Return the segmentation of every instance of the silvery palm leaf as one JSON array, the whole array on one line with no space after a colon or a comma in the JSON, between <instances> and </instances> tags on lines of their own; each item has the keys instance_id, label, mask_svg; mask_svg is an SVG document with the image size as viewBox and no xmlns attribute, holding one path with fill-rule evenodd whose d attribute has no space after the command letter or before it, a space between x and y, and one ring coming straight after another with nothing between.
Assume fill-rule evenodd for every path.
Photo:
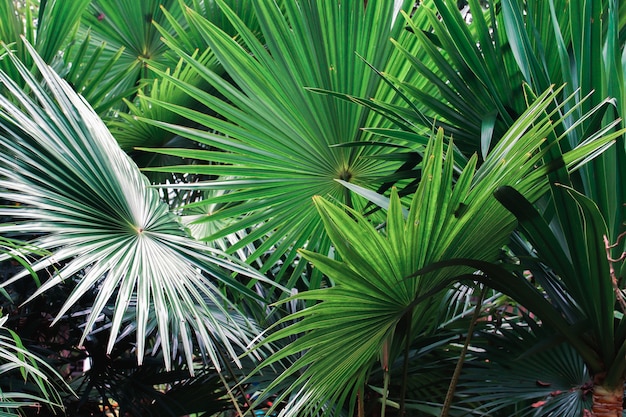
<instances>
[{"instance_id":1,"label":"silvery palm leaf","mask_svg":"<svg viewBox=\"0 0 626 417\"><path fill-rule=\"evenodd\" d=\"M235 347L247 344L251 330L250 323L228 319L237 312L218 287L229 286L243 294L254 295L247 287L230 278L224 267L249 279L260 276L190 237L176 215L171 212L128 156L122 151L101 120L83 99L79 96L47 66L27 44L44 82L40 83L12 54L7 55L27 86L24 90L5 74L1 72L2 94L0 102L0 197L15 204L1 209L0 214L13 219L14 223L0 226L1 233L19 233L32 238L31 244L49 253L32 264L32 270L40 272L48 271L49 277L30 299L68 280L75 280L75 287L58 313L57 320L71 309L83 295L94 288L98 290L85 323L83 341L106 310L112 313L105 317L111 330L107 350L111 350L122 328L129 322L136 328L136 354L140 364L144 355L151 328L156 328L166 367L170 367L172 358L178 349L183 352L191 372L195 354L194 341L198 342L204 353L219 367L215 345L222 344L236 362ZM29 275L27 270L1 284L5 286Z\"/></svg>"},{"instance_id":2,"label":"silvery palm leaf","mask_svg":"<svg viewBox=\"0 0 626 417\"><path fill-rule=\"evenodd\" d=\"M489 415L544 416L579 416L583 414L583 409L591 409L591 377L582 359L570 345L564 343L554 336L554 331L548 326L541 326L537 320L525 314L521 317L504 319L499 326L489 328L474 339L475 359L466 363L458 388L457 402L477 404L475 410Z\"/></svg>"}]
</instances>

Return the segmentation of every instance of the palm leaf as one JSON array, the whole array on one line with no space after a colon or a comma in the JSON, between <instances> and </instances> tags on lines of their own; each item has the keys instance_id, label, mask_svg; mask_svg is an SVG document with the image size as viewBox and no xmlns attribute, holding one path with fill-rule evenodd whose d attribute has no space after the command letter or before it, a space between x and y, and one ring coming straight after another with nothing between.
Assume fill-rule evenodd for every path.
<instances>
[{"instance_id":1,"label":"palm leaf","mask_svg":"<svg viewBox=\"0 0 626 417\"><path fill-rule=\"evenodd\" d=\"M579 90L580 97L593 93L570 117L569 124L575 124L580 116L607 98L613 103L600 118L590 119L568 131L568 142L572 147L584 141L587 133L597 130L626 114L624 72L622 62L626 44L618 37L623 24L619 16L620 4L615 0L593 2L554 0L543 2L530 2L534 7L524 7L520 1L506 0L502 2L504 23L512 49L517 52L515 56L526 82L532 85L535 92L541 91L551 84L560 85L567 82L566 94ZM626 161L624 138L620 137L616 146L581 169L580 177L573 178L575 187L596 202L609 227L609 235L614 240L620 232L625 213L623 204L626 194L625 182L615 180L624 176Z\"/></svg>"},{"instance_id":2,"label":"palm leaf","mask_svg":"<svg viewBox=\"0 0 626 417\"><path fill-rule=\"evenodd\" d=\"M136 93L137 86L119 88L118 82L132 72L133 68L128 68L122 73L118 73L111 77L111 71L121 58L124 48L114 49L115 47L104 42L94 46L90 30L84 35L76 34L66 48L63 55L63 60L57 59L55 63L55 70L80 94L87 100L97 113L104 115L108 114L112 108L118 108L123 98L129 97Z\"/></svg>"},{"instance_id":3,"label":"palm leaf","mask_svg":"<svg viewBox=\"0 0 626 417\"><path fill-rule=\"evenodd\" d=\"M478 351L476 359L467 362L459 386L458 395L460 403L481 404L475 411L492 415L502 415L537 416L548 415L573 417L582 415L584 409L591 409L591 396L589 392L591 378L582 359L570 345L559 343L549 327L542 327L528 316L521 319L505 321L499 328L485 331L478 337L474 337L474 346Z\"/></svg>"},{"instance_id":4,"label":"palm leaf","mask_svg":"<svg viewBox=\"0 0 626 417\"><path fill-rule=\"evenodd\" d=\"M110 69L103 80L106 84L109 79L116 79L118 84L113 87L119 91L130 91L140 86L144 79L149 79L153 78L147 64L171 66L175 65L176 59L168 53L169 49L163 42L159 31L153 22L158 22L165 26L167 21L162 7L182 21L180 3L175 0L159 1L153 0L143 2L103 1L93 1L83 15L81 25L81 33L89 29L87 41L90 49L97 48L104 44L106 48L98 58L94 68L95 73L103 66L107 66L110 58L121 50L121 54ZM72 62L73 58L71 53L65 58L67 62Z\"/></svg>"},{"instance_id":5,"label":"palm leaf","mask_svg":"<svg viewBox=\"0 0 626 417\"><path fill-rule=\"evenodd\" d=\"M545 166L535 167L549 151L537 144L537 138L542 138L554 129L545 112L558 92L548 91L541 96L498 142L480 168L476 169L477 156L472 158L454 181L455 173L452 143L444 153L444 138L441 130L431 138L424 155L422 179L412 200L408 216L404 217L397 191L392 191L383 235L365 218L354 210L336 205L320 197L313 198L337 255L335 259L307 250L301 250L302 255L335 283L334 287L297 294L293 299L314 300L320 302L283 320L295 323L267 337L266 343L301 335L267 360L265 366L292 355L298 358L288 370L269 386L269 391L291 377L296 379L280 399L292 395L284 414L328 412L346 403L354 408L360 390L380 355L389 355L381 362L393 362L401 353L406 343L426 333L432 303L437 303L437 292L447 287L459 276L482 280L470 274L482 265L497 260L515 225L514 220L492 195L500 183L515 183L535 198L548 191ZM584 159L587 155L574 150L566 158ZM466 269L462 261L452 262L456 258L475 258ZM609 135L594 144L600 148L614 137ZM427 265L447 261L450 270ZM389 393L390 398L401 403L405 401L398 393ZM528 293L539 294L535 289L528 289Z\"/></svg>"},{"instance_id":6,"label":"palm leaf","mask_svg":"<svg viewBox=\"0 0 626 417\"><path fill-rule=\"evenodd\" d=\"M237 356L233 346L244 346L250 338L249 322L241 324L231 320L221 323L208 305L212 305L227 318L234 309L217 286L230 285L245 294L255 296L248 288L227 276L222 266L249 277L258 275L222 257L218 253L188 237L176 216L171 213L134 164L121 150L100 119L78 95L38 58L35 51L28 47L45 81L41 86L12 54L10 58L32 92L32 98L4 74L0 74L6 93L0 98L2 198L21 204L2 209L2 214L15 220L16 224L6 224L1 227L3 233L18 231L34 238L31 244L49 252L31 265L33 270L42 271L52 267L51 276L37 291L31 299L68 279L76 279L76 286L57 315L56 321L64 314L89 290L96 285L99 289L84 328L83 341L108 307L114 313L109 317L111 329L107 350L111 350L124 323L131 321L136 323L136 354L141 364L151 321L155 319L166 367L170 364L179 343L192 372L194 338L199 341L208 357L219 367L214 343L222 343L235 361ZM3 283L5 287L27 274L21 273Z\"/></svg>"},{"instance_id":7,"label":"palm leaf","mask_svg":"<svg viewBox=\"0 0 626 417\"><path fill-rule=\"evenodd\" d=\"M471 24L466 21L454 3L441 0L424 1L412 17L405 15L406 23L421 47L416 51L408 50L400 43L396 42L396 46L422 80L387 72L386 76L411 100L417 111L426 115L426 120L418 114L408 117L414 131L419 126L428 129L434 124L443 128L455 137L458 147L467 155L477 152L484 157L526 107L519 70L510 52L503 43L500 20L493 7L485 11L477 0L469 1L472 17Z\"/></svg>"},{"instance_id":8,"label":"palm leaf","mask_svg":"<svg viewBox=\"0 0 626 417\"><path fill-rule=\"evenodd\" d=\"M78 26L82 13L88 5L89 0L81 0L69 2L47 1L42 2L30 0L22 2L15 2L11 0L1 0L0 5L0 15L4 17L0 23L0 41L11 47L22 62L28 67L33 66L33 61L20 39L22 35L33 45L45 62L52 63L58 58L60 52L66 45ZM19 75L11 65L2 61L0 67L3 71L16 80L20 79Z\"/></svg>"},{"instance_id":9,"label":"palm leaf","mask_svg":"<svg viewBox=\"0 0 626 417\"><path fill-rule=\"evenodd\" d=\"M171 45L223 98L168 77L192 97L222 117L216 117L160 101L155 103L209 129L209 132L159 123L155 124L210 147L217 151L156 150L163 153L212 163L161 168L166 171L218 176L224 179L183 186L188 188L229 189L229 193L201 204L228 203L207 221L234 218L239 220L208 239L215 239L243 229L249 229L248 236L230 249L235 251L255 241L263 242L250 257L250 261L264 257L264 272L280 261L289 266L296 256L294 248L306 245L327 253L330 245L314 207L310 202L313 195L330 195L359 209L363 203L333 179L342 179L370 188L393 171L394 162L370 158L374 154L388 153L384 148L338 147L334 145L366 140L368 135L359 129L371 122L369 111L356 105L306 91L304 87L316 87L358 95L372 96L382 87L380 79L358 55L381 67L400 65L398 60L389 62L393 49L387 38L402 35L402 22L395 21L392 3L369 3L365 9L361 0L338 3L286 2L283 10L271 0L253 4L265 44L261 43L254 32L223 2L217 2L237 31L237 40L196 13L189 13L190 23L205 39L233 81L233 85L189 55L178 45ZM305 264L301 261L288 278L284 268L276 279L292 287L299 279ZM321 276L314 272L310 285L319 287Z\"/></svg>"},{"instance_id":10,"label":"palm leaf","mask_svg":"<svg viewBox=\"0 0 626 417\"><path fill-rule=\"evenodd\" d=\"M608 235L607 227L596 205L588 198L574 190L555 187L552 194L563 193L563 198L557 199L557 220L550 224L515 190L506 188L498 191L497 198L520 219L520 226L539 255L541 260L554 270L562 284L562 288L576 305L574 323L585 323L585 329L591 339L577 340L577 335L569 335L568 340L577 349L585 360L593 374L599 374L608 369L607 382L614 384L622 377L618 371L623 367L604 365L622 363L623 359L616 352L623 344L623 334L616 334L615 329L621 327L620 318L615 314L616 294L609 268L604 238ZM565 217L561 214L572 211L578 213L577 217ZM525 304L532 312L534 303ZM590 345L585 349L580 343ZM571 208L566 210L565 206L570 204ZM590 355L589 348L594 352Z\"/></svg>"},{"instance_id":11,"label":"palm leaf","mask_svg":"<svg viewBox=\"0 0 626 417\"><path fill-rule=\"evenodd\" d=\"M155 68L169 73L174 77L203 90L211 90L210 86L172 52L163 39L176 43L205 66L219 73L223 72L219 63L200 35L187 22L187 9L192 10L227 30L232 30L228 21L213 2L192 2L188 5L173 0L167 1L152 1L129 4L125 2L93 2L83 16L81 28L63 55L63 64L57 65L59 73L82 95L106 121L109 128L122 147L140 167L149 167L182 164L180 158L137 151L134 147L198 147L197 143L140 120L139 117L171 123L184 125L188 123L182 116L158 106L153 106L145 97L191 108L202 109L195 100L167 80L159 77L150 68ZM166 173L149 173L148 178L154 183L179 183L182 176ZM194 199L198 193L182 192L175 196L171 192L165 194L172 206ZM230 1L252 27L258 26L253 13L238 1ZM189 176L185 181L194 182Z\"/></svg>"},{"instance_id":12,"label":"palm leaf","mask_svg":"<svg viewBox=\"0 0 626 417\"><path fill-rule=\"evenodd\" d=\"M570 101L559 111L568 118L556 134L566 133L567 138L560 146L564 152L584 142L591 133L608 126L618 127L614 122L623 116L624 102L623 68L620 64L624 53L624 42L620 40L620 8L617 1L573 3L557 0L543 2L508 0L483 10L478 1L469 1L472 18L468 24L453 2L433 0L422 2L411 18L405 17L421 48L404 51L405 41L396 44L414 70L403 76L386 71L384 75L409 105L400 106L374 100L369 97L348 98L384 115L406 132L413 132L417 138L433 125L442 126L448 134L454 135L457 144L466 157L476 152L484 157L523 111L529 102L551 85L566 85L559 101ZM612 239L619 234L623 214L624 184L616 180L626 165L623 138L617 137L619 144L583 168L572 177L573 185L596 201L608 223ZM604 111L594 112L595 117L580 122L581 116L602 103ZM396 177L419 176L411 166L404 166ZM572 112L572 105L577 99L586 102ZM523 81L530 87L522 90ZM415 77L415 73L421 74L422 80ZM401 156L408 160L405 150ZM574 96L576 100L565 99Z\"/></svg>"}]
</instances>

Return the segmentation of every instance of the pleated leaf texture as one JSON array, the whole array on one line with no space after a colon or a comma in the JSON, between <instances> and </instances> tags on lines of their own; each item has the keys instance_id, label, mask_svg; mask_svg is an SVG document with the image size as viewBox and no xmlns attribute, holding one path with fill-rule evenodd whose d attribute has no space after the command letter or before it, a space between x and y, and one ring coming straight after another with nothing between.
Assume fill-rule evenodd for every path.
<instances>
[{"instance_id":1,"label":"pleated leaf texture","mask_svg":"<svg viewBox=\"0 0 626 417\"><path fill-rule=\"evenodd\" d=\"M259 276L253 271L190 237L176 215L172 213L134 163L121 149L102 121L85 101L51 70L27 44L44 82L40 83L12 54L6 53L3 59L10 59L23 80L15 80L0 72L1 93L0 102L0 198L12 204L0 209L0 216L10 217L13 223L0 225L0 233L31 237L31 245L48 253L31 264L35 272L48 271L49 277L32 296L30 300L70 278L77 283L58 313L55 322L71 310L85 294L97 288L85 325L81 343L96 326L102 326L103 311L112 311L105 323L111 325L107 351L111 351L121 332L136 331L136 355L140 364L149 346L161 347L166 368L171 368L173 358L182 350L192 374L195 350L193 339L197 340L203 352L220 368L215 343L221 344L236 363L238 353L248 342L253 330L217 288L222 284L233 286L239 291L253 295L247 288L229 277L233 271L254 278ZM26 270L2 283L4 287L31 274Z\"/></svg>"}]
</instances>

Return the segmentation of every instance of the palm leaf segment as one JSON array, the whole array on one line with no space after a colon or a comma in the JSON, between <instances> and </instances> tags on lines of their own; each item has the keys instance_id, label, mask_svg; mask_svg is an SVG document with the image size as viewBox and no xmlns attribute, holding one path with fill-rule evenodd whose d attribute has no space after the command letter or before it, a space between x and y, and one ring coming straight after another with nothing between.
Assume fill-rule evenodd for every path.
<instances>
[{"instance_id":1,"label":"palm leaf segment","mask_svg":"<svg viewBox=\"0 0 626 417\"><path fill-rule=\"evenodd\" d=\"M546 303L544 294L537 291L525 294L517 290L523 283L509 279L503 289L519 298L524 305L539 316L547 325L552 326L580 353L594 376L598 376L598 381L612 387L621 386L626 374L624 357L626 334L626 323L623 319L623 295L617 287L615 272L610 270L611 264L607 258L608 244L608 228L595 203L590 199L570 188L556 185L551 192L556 203L556 218L549 222L516 190L508 187L498 190L496 197L518 218L521 228L535 249L540 261L551 267L556 274L543 276L537 273L537 278L544 288L553 304L547 308L541 307ZM624 243L620 241L615 245L623 251ZM617 304L617 297L622 298L622 304ZM619 269L619 262L615 262L615 267Z\"/></svg>"},{"instance_id":2,"label":"palm leaf segment","mask_svg":"<svg viewBox=\"0 0 626 417\"><path fill-rule=\"evenodd\" d=\"M15 219L19 223L0 226L1 233L20 233L36 237L31 244L50 253L33 264L32 269L38 272L50 267L58 268L32 298L73 277L78 281L58 315L57 320L92 288L99 288L83 333L83 341L107 307L113 310L108 350L111 350L124 323L135 323L137 338L136 354L141 363L150 331L157 326L166 366L170 367L172 357L180 343L191 368L193 351L192 338L196 338L217 365L215 342L223 343L235 359L234 345L247 343L247 325L228 318L233 309L216 287L218 282L234 285L245 294L251 292L224 274L219 266L226 266L248 275L253 274L208 251L207 247L189 238L177 219L159 199L158 190L151 189L147 180L122 150L93 110L37 56L33 49L29 47L45 82L41 86L17 59L8 55L32 92L27 94L3 72L0 77L5 92L0 98L0 186L2 198L19 204L1 210L2 215ZM29 274L25 271L1 285L5 286Z\"/></svg>"},{"instance_id":3,"label":"palm leaf segment","mask_svg":"<svg viewBox=\"0 0 626 417\"><path fill-rule=\"evenodd\" d=\"M582 359L570 345L563 343L554 346L557 342L551 327L542 327L534 320L527 316L522 319L509 320L501 327L482 332L481 337L474 339L474 346L479 348L475 360L466 362L459 386L459 402L474 404L475 410L491 415L542 416L550 415L568 417L583 416L583 409L591 409L590 376Z\"/></svg>"},{"instance_id":4,"label":"palm leaf segment","mask_svg":"<svg viewBox=\"0 0 626 417\"><path fill-rule=\"evenodd\" d=\"M548 190L546 175L549 168L541 163L550 148L541 146L541 140L555 128L545 111L560 92L547 91L537 100L511 128L488 156L484 164L476 171L477 155L472 157L455 182L453 145L444 153L442 131L431 139L425 153L422 179L405 220L397 192L392 192L383 236L366 218L353 210L339 207L318 196L314 200L340 261L303 249L302 255L336 283L334 287L301 293L294 298L319 301L316 305L287 317L284 321L297 319L296 323L268 337L265 342L301 335L295 341L269 359L266 366L291 355L299 358L269 389L277 387L288 378L296 378L287 394L295 394L285 410L286 415L314 414L333 404L340 406L347 400L353 405L376 359L382 354L383 367L396 360L406 341L427 333L428 299L463 274L471 273L472 269L460 267L462 263L449 263L450 268L424 268L434 262L463 258L495 262L515 225L514 217L491 195L500 185L511 183L535 199ZM579 148L563 156L568 166L586 157L591 148ZM594 148L603 148L614 139L615 134L593 141Z\"/></svg>"},{"instance_id":5,"label":"palm leaf segment","mask_svg":"<svg viewBox=\"0 0 626 417\"><path fill-rule=\"evenodd\" d=\"M370 117L378 117L366 109L330 96L312 93L305 88L312 87L369 97L375 94L383 82L357 54L383 69L394 52L388 37L403 35L400 19L394 20L393 2L371 2L364 8L362 1L322 2L306 1L286 2L282 9L272 1L254 2L255 13L260 23L264 43L222 2L218 2L239 33L237 41L198 14L189 12L190 24L202 35L236 85L232 85L185 53L182 47L171 45L223 98L171 79L198 101L219 114L218 118L159 101L160 106L175 111L208 128L208 132L159 123L159 125L211 147L218 151L157 150L177 156L205 161L211 164L173 167L166 170L216 176L223 179L186 186L233 191L201 204L229 203L221 211L208 217L208 221L230 218L241 219L208 239L218 238L246 228L254 228L248 236L232 247L232 252L253 242L263 242L249 260L257 259L272 250L272 255L264 260L266 269L270 269L286 254L283 265L291 265L297 253L292 248L319 244L319 251L327 252L330 245L311 200L312 195L328 195L358 209L362 203L334 180L341 179L370 188L392 172L395 164L372 156L382 154L384 147L340 146L368 139L360 128L375 123ZM319 287L319 273L312 277L311 287ZM305 263L299 263L292 277L298 277ZM217 131L226 136L214 135L210 131Z\"/></svg>"},{"instance_id":6,"label":"palm leaf segment","mask_svg":"<svg viewBox=\"0 0 626 417\"><path fill-rule=\"evenodd\" d=\"M49 407L52 412L63 409L62 398L58 389L61 384L64 390L71 391L69 387L63 383L58 384L63 378L45 362L27 350L22 343L21 339L15 333L4 326L9 316L5 316L0 319L0 377L7 383L4 387L10 386L10 390L0 390L0 414L7 417L24 415L23 412L29 409L40 409L42 405Z\"/></svg>"},{"instance_id":7,"label":"palm leaf segment","mask_svg":"<svg viewBox=\"0 0 626 417\"><path fill-rule=\"evenodd\" d=\"M99 114L111 115L111 110L126 110L121 98L132 99L137 89L150 83L154 77L147 64L162 68L167 67L174 67L177 60L162 41L155 24L159 22L163 24L166 20L163 8L179 19L181 14L180 7L181 3L175 0L148 0L140 2L108 1L90 1L82 16L78 32L63 55L67 71L64 78L71 82L89 101Z\"/></svg>"},{"instance_id":8,"label":"palm leaf segment","mask_svg":"<svg viewBox=\"0 0 626 417\"><path fill-rule=\"evenodd\" d=\"M421 3L415 14L407 23L421 45L417 54L412 51L403 52L420 78L410 77L399 82L390 77L408 98L438 126L443 126L447 133L454 136L458 146L467 156L479 149L485 156L526 107L521 86L524 81L536 96L552 85L564 85L563 96L569 96L578 92L579 100L591 94L570 116L564 127L569 138L560 145L565 151L586 140L587 134L603 128L619 117L624 118L626 106L623 60L626 44L624 36L624 3L617 0L598 1L558 0L520 2L513 0L504 0L484 10L479 0L468 0L472 18L471 24L465 21L454 3L441 0L428 0ZM610 237L615 238L620 232L626 208L622 206L626 192L626 185L614 179L624 176L626 164L623 138L618 138L619 144L585 166L573 177L574 185L597 203L609 227ZM416 129L410 125L423 123L424 119L420 114L406 116L410 122L403 122L410 129ZM578 122L583 115L604 102L605 107L583 123Z\"/></svg>"}]
</instances>

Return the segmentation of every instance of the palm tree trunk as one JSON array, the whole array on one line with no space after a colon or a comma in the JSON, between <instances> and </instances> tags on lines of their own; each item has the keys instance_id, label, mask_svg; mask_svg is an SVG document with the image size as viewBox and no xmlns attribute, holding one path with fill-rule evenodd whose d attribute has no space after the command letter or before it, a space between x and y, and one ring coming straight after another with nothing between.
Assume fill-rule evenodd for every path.
<instances>
[{"instance_id":1,"label":"palm tree trunk","mask_svg":"<svg viewBox=\"0 0 626 417\"><path fill-rule=\"evenodd\" d=\"M624 392L623 383L616 388L609 388L600 384L594 385L593 392L593 400L592 415L595 417L622 417L623 406L622 405Z\"/></svg>"}]
</instances>

